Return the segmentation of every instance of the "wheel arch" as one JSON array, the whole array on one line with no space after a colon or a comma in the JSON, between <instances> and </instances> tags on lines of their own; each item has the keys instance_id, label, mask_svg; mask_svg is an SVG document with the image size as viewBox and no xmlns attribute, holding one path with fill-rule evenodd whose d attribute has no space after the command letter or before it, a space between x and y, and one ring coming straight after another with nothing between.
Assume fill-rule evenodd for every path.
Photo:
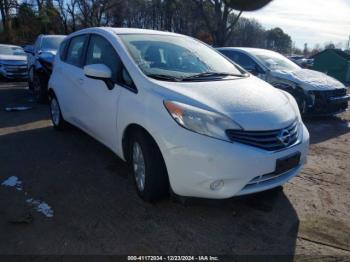
<instances>
[{"instance_id":1,"label":"wheel arch","mask_svg":"<svg viewBox=\"0 0 350 262\"><path fill-rule=\"evenodd\" d=\"M164 158L162 154L161 150L156 140L150 133L148 130L139 124L135 123L131 123L124 129L122 137L122 141L121 146L122 144L122 150L123 158L127 161L129 161L129 147L128 147L133 134L135 133L133 132L142 132L147 135L146 136L150 138L154 145L157 147L161 154L164 164L165 164Z\"/></svg>"}]
</instances>

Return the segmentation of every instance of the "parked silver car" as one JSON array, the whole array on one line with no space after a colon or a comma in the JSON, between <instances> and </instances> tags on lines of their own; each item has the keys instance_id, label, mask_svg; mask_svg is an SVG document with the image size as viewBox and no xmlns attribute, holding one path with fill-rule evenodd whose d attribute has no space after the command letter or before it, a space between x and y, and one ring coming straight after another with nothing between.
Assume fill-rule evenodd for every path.
<instances>
[{"instance_id":1,"label":"parked silver car","mask_svg":"<svg viewBox=\"0 0 350 262\"><path fill-rule=\"evenodd\" d=\"M20 46L0 44L0 74L3 78L8 79L19 79L19 80L27 78L27 57L24 51Z\"/></svg>"}]
</instances>

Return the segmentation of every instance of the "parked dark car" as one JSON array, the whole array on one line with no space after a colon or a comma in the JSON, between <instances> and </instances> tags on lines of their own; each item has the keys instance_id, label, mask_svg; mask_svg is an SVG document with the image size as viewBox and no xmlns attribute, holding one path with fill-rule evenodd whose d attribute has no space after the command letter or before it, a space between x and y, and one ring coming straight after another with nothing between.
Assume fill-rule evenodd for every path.
<instances>
[{"instance_id":1,"label":"parked dark car","mask_svg":"<svg viewBox=\"0 0 350 262\"><path fill-rule=\"evenodd\" d=\"M312 70L302 68L282 55L278 53L269 50L253 48L239 48L228 47L224 48L218 48L219 51L236 63L254 75L269 83L273 86L288 92L293 95L297 102L301 113L305 115L334 115L345 111L348 107L348 103L350 96L347 92L347 87L337 80L323 73Z\"/></svg>"},{"instance_id":2,"label":"parked dark car","mask_svg":"<svg viewBox=\"0 0 350 262\"><path fill-rule=\"evenodd\" d=\"M41 103L46 102L48 97L47 91L47 87L48 81L52 72L53 61L59 47L60 43L64 40L65 36L63 35L39 35L33 46L26 46L25 51L28 55L28 82L29 88L33 93L36 100Z\"/></svg>"}]
</instances>

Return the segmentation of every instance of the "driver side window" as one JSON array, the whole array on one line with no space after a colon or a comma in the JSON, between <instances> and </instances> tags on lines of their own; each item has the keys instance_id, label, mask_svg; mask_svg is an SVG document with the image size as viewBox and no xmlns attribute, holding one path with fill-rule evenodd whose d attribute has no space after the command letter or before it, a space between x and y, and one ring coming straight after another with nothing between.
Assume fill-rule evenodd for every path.
<instances>
[{"instance_id":1,"label":"driver side window","mask_svg":"<svg viewBox=\"0 0 350 262\"><path fill-rule=\"evenodd\" d=\"M90 38L89 45L87 50L86 59L85 65L96 64L103 64L107 66L111 69L112 73L112 78L113 82L121 84L128 87L137 90L134 86L133 82L129 74L124 67L122 62L119 56L112 45L104 38L100 35L92 34Z\"/></svg>"},{"instance_id":2,"label":"driver side window","mask_svg":"<svg viewBox=\"0 0 350 262\"><path fill-rule=\"evenodd\" d=\"M112 79L114 82L118 82L118 74L121 70L122 65L119 57L111 44L107 40L102 37L98 35L91 35L91 36L87 52L85 65L94 64L104 64L110 68L112 72Z\"/></svg>"},{"instance_id":3,"label":"driver side window","mask_svg":"<svg viewBox=\"0 0 350 262\"><path fill-rule=\"evenodd\" d=\"M255 69L257 66L256 62L251 58L245 54L237 52L231 51L228 53L224 55L226 55L232 60L244 68L244 69L249 70Z\"/></svg>"}]
</instances>

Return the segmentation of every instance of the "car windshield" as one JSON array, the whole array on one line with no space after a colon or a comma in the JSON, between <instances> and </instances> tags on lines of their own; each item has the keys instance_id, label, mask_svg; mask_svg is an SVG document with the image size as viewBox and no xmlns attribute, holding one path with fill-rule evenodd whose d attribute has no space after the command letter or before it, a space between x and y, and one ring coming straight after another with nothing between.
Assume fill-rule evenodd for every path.
<instances>
[{"instance_id":1,"label":"car windshield","mask_svg":"<svg viewBox=\"0 0 350 262\"><path fill-rule=\"evenodd\" d=\"M64 40L65 36L52 36L50 37L43 37L42 41L42 45L41 49L44 50L57 50L59 47L60 43Z\"/></svg>"},{"instance_id":2,"label":"car windshield","mask_svg":"<svg viewBox=\"0 0 350 262\"><path fill-rule=\"evenodd\" d=\"M271 70L272 70L294 71L300 69L300 67L290 60L282 55L278 53L271 51L253 51L252 53L267 67Z\"/></svg>"},{"instance_id":3,"label":"car windshield","mask_svg":"<svg viewBox=\"0 0 350 262\"><path fill-rule=\"evenodd\" d=\"M24 51L21 47L13 46L0 46L0 54L5 55L12 55L25 56L25 52Z\"/></svg>"},{"instance_id":4,"label":"car windshield","mask_svg":"<svg viewBox=\"0 0 350 262\"><path fill-rule=\"evenodd\" d=\"M203 78L214 77L223 77L232 75L237 76L242 76L242 72L232 63L212 49L204 44L200 42L188 37L165 35L133 34L120 34L119 36L134 60L139 67L146 75L163 80L179 79L180 81L192 79L199 80Z\"/></svg>"}]
</instances>

